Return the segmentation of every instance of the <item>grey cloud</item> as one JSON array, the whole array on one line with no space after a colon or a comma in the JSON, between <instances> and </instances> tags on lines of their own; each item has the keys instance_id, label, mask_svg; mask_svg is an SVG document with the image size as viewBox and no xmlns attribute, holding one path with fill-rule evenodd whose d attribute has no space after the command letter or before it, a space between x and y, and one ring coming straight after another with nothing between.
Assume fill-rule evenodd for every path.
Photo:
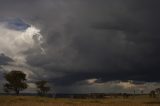
<instances>
[{"instance_id":1,"label":"grey cloud","mask_svg":"<svg viewBox=\"0 0 160 106\"><path fill-rule=\"evenodd\" d=\"M102 0L98 1L84 0L67 0L69 1L64 0L58 1L60 0L36 0L28 1L20 0L10 1L8 0L0 3L4 5L0 7L0 14L7 17L19 17L23 19L41 29L41 32L44 38L44 42L42 45L46 52L46 55L42 55L39 49L31 49L25 52L27 58L27 64L28 64L34 67L38 67L45 70L45 74L49 77L45 78L58 85L64 86L71 85L82 80L93 78L101 78L102 82L114 80L126 80L151 81L159 81L158 71L160 68L158 64L160 60L159 52L159 24L160 26L158 10L159 12L159 0L113 0ZM55 77L55 73L59 75L59 78ZM42 72L37 71L38 74Z\"/></svg>"},{"instance_id":2,"label":"grey cloud","mask_svg":"<svg viewBox=\"0 0 160 106\"><path fill-rule=\"evenodd\" d=\"M77 5L77 10L73 11L71 10L73 21L70 21L71 17L67 20L57 21L52 27L52 24L46 24L50 26L45 28L48 32L46 37L45 35L46 41L44 47L48 51L48 55L43 57L36 55L32 55L28 56L28 63L32 65L39 66L47 70L54 71L64 72L66 75L66 77L60 79L65 80L69 77L72 79L80 77L80 79L72 80L76 82L76 81L85 79L84 73L91 77L95 75L89 74L94 72L101 73L94 77L102 77L106 80L124 79L151 80L159 80L155 77L151 79L149 75L156 76L155 74L150 72L151 69L159 69L157 64L160 59L156 59L158 54L158 46L157 42L158 36L152 36L153 32L158 32L157 30L152 28L152 23L148 20L155 21L151 16L153 11L156 11L155 8L147 8L144 1L142 2L135 1L127 2L120 1L116 5L110 1L97 2L96 6L94 1L92 4L88 5L89 2L81 2L81 4ZM108 3L113 5L107 8L104 4ZM90 7L94 7L95 13L92 13ZM122 8L123 12L115 8L118 8ZM78 8L83 5L87 6L83 8ZM39 58L44 61L40 61L34 58ZM157 29L157 23L153 23ZM76 75L73 74L73 77L70 77L75 71ZM131 7L139 6L135 9ZM148 4L152 2L148 0ZM111 74L111 78L105 78L110 76ZM75 18L75 15L80 16ZM39 62L34 62L35 59ZM145 76L144 73L149 73ZM98 30L100 29L107 29L105 30ZM139 9L142 12L138 12ZM147 14L141 14L145 12ZM87 11L84 12L85 8ZM152 65L151 61L154 62ZM96 25L96 21L98 22ZM99 16L96 15L99 14ZM49 28L49 30L46 29Z\"/></svg>"}]
</instances>

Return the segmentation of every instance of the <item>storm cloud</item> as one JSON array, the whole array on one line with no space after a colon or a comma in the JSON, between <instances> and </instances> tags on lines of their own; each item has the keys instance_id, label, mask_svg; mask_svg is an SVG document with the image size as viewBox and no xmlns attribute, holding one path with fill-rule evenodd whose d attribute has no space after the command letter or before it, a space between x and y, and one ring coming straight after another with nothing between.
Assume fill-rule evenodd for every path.
<instances>
[{"instance_id":1,"label":"storm cloud","mask_svg":"<svg viewBox=\"0 0 160 106\"><path fill-rule=\"evenodd\" d=\"M20 51L25 59L25 68L28 68L35 74L31 76L33 80L44 79L57 86L69 87L72 86L86 86L84 83L79 83L91 79L99 79L97 83L109 84L107 82L120 80L123 81L131 80L143 82L159 82L160 58L159 40L160 40L159 32L160 24L159 6L160 2L159 0L94 0L34 0L30 1L22 0L0 0L0 20L10 20L8 29L23 31L27 28L33 26L38 29L41 36L41 43L28 48L24 51ZM36 44L39 40L37 37L33 36L33 40ZM0 58L0 64L6 61Z\"/></svg>"}]
</instances>

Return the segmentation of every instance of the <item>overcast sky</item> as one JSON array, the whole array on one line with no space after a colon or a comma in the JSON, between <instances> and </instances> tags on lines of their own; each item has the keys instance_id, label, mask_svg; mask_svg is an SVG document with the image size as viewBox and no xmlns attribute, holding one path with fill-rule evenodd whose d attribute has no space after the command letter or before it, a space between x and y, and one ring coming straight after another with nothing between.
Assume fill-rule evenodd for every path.
<instances>
[{"instance_id":1,"label":"overcast sky","mask_svg":"<svg viewBox=\"0 0 160 106\"><path fill-rule=\"evenodd\" d=\"M31 88L35 88L33 82L43 79L49 81L50 86L52 86L56 92L74 93L99 92L129 92L131 88L138 90L136 91L144 90L148 91L157 87L160 87L159 83L160 79L159 77L160 73L160 49L159 45L160 35L159 28L160 30L160 17L159 13L160 7L160 0L0 0L0 75L1 83L0 87L1 89L4 82L3 73L13 70L22 70L27 74L28 82ZM131 84L129 80L133 80Z\"/></svg>"}]
</instances>

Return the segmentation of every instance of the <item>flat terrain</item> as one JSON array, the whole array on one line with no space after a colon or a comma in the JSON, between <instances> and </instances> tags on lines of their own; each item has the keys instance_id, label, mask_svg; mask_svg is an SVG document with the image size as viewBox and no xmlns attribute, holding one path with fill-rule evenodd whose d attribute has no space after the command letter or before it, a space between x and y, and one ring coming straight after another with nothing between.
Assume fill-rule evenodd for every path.
<instances>
[{"instance_id":1,"label":"flat terrain","mask_svg":"<svg viewBox=\"0 0 160 106\"><path fill-rule=\"evenodd\" d=\"M122 97L115 98L101 99L58 99L42 97L38 97L22 96L0 96L0 106L160 106L160 99L156 98L151 98L142 96L132 97L131 97L127 99L123 99Z\"/></svg>"}]
</instances>

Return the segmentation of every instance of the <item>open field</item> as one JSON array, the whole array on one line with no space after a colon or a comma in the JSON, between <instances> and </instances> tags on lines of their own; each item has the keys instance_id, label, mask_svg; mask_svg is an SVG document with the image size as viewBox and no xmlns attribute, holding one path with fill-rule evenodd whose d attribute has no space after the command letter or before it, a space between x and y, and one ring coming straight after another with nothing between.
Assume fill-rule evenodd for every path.
<instances>
[{"instance_id":1,"label":"open field","mask_svg":"<svg viewBox=\"0 0 160 106\"><path fill-rule=\"evenodd\" d=\"M19 96L0 96L0 106L160 106L160 99L155 98L143 97L130 97L129 99L117 98L99 99L56 99L43 97L39 97Z\"/></svg>"}]
</instances>

